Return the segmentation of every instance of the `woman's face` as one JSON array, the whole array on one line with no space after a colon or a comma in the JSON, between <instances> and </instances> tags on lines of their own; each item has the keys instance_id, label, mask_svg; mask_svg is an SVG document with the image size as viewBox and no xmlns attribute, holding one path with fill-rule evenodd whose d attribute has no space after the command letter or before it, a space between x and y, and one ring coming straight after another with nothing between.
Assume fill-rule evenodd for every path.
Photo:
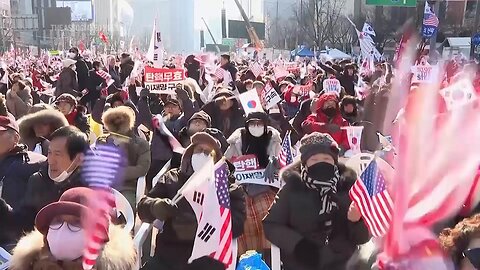
<instances>
[{"instance_id":1,"label":"woman's face","mask_svg":"<svg viewBox=\"0 0 480 270\"><path fill-rule=\"evenodd\" d=\"M476 238L471 240L469 245L464 253L465 256L460 263L460 270L474 270L479 269L480 259L480 238Z\"/></svg>"},{"instance_id":2,"label":"woman's face","mask_svg":"<svg viewBox=\"0 0 480 270\"><path fill-rule=\"evenodd\" d=\"M336 165L335 164L333 157L327 154L322 153L318 153L310 157L306 162L306 166L309 167L318 163L323 162L328 163L332 165Z\"/></svg>"},{"instance_id":3,"label":"woman's face","mask_svg":"<svg viewBox=\"0 0 480 270\"><path fill-rule=\"evenodd\" d=\"M33 129L34 127L35 136L38 137L43 137L48 138L51 133L50 125L45 123L37 123L36 125L35 123Z\"/></svg>"}]
</instances>

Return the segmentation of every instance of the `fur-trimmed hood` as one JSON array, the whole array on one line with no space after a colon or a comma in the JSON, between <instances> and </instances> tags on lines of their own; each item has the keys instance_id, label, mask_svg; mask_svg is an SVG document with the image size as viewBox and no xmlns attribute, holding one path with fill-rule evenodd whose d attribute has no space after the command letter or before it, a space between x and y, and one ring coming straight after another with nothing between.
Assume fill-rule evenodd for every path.
<instances>
[{"instance_id":1,"label":"fur-trimmed hood","mask_svg":"<svg viewBox=\"0 0 480 270\"><path fill-rule=\"evenodd\" d=\"M357 178L357 175L354 169L351 168L342 163L338 163L337 165L339 172L340 178L337 184L337 192L348 192L355 182ZM283 181L288 182L301 182L301 173L300 175L301 167L301 161L297 160L280 171L280 176Z\"/></svg>"},{"instance_id":2,"label":"fur-trimmed hood","mask_svg":"<svg viewBox=\"0 0 480 270\"><path fill-rule=\"evenodd\" d=\"M103 114L102 121L106 128L109 132L118 133L123 135L127 135L131 133L135 124L135 113L130 107L126 106L121 106L109 109Z\"/></svg>"},{"instance_id":3,"label":"fur-trimmed hood","mask_svg":"<svg viewBox=\"0 0 480 270\"><path fill-rule=\"evenodd\" d=\"M45 109L34 113L26 115L19 119L19 131L22 143L30 144L32 140L35 140L36 136L34 130L34 123L43 123L50 124L52 128L52 132L57 129L69 125L64 115L58 111L53 109Z\"/></svg>"},{"instance_id":4,"label":"fur-trimmed hood","mask_svg":"<svg viewBox=\"0 0 480 270\"><path fill-rule=\"evenodd\" d=\"M23 237L18 243L13 252L10 269L15 270L47 269L52 270L79 270L83 269L81 259L74 262L65 263L61 266L56 263L49 251L45 243L44 237L39 231L35 230ZM136 262L137 255L135 249L133 240L129 233L125 231L122 227L115 225L110 225L109 232L109 242L107 242L94 268L96 270L129 270L133 269ZM47 268L35 268L41 265Z\"/></svg>"}]
</instances>

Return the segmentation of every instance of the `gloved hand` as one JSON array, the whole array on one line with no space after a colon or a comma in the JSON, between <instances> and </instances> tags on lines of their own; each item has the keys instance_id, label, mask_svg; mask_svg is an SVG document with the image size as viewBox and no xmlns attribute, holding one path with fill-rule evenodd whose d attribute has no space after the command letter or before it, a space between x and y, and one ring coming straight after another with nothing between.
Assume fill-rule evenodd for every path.
<instances>
[{"instance_id":1,"label":"gloved hand","mask_svg":"<svg viewBox=\"0 0 480 270\"><path fill-rule=\"evenodd\" d=\"M165 221L169 219L174 216L175 213L178 208L173 203L170 199L158 199L154 200L150 207L151 207L151 211L154 217L160 220Z\"/></svg>"},{"instance_id":2,"label":"gloved hand","mask_svg":"<svg viewBox=\"0 0 480 270\"><path fill-rule=\"evenodd\" d=\"M269 158L269 162L265 169L265 173L264 174L265 178L265 182L270 183L274 183L278 175L278 172L280 168L277 157L273 157L273 156Z\"/></svg>"},{"instance_id":3,"label":"gloved hand","mask_svg":"<svg viewBox=\"0 0 480 270\"><path fill-rule=\"evenodd\" d=\"M143 97L147 97L149 93L149 90L145 88L140 91L140 95L141 99Z\"/></svg>"},{"instance_id":4,"label":"gloved hand","mask_svg":"<svg viewBox=\"0 0 480 270\"><path fill-rule=\"evenodd\" d=\"M302 263L306 266L313 268L318 267L320 261L319 254L320 249L319 248L315 243L305 238L304 238L297 243L294 250L294 254L297 260Z\"/></svg>"},{"instance_id":5,"label":"gloved hand","mask_svg":"<svg viewBox=\"0 0 480 270\"><path fill-rule=\"evenodd\" d=\"M186 100L190 98L186 90L182 88L176 88L176 91L175 89L178 98L181 100Z\"/></svg>"},{"instance_id":6,"label":"gloved hand","mask_svg":"<svg viewBox=\"0 0 480 270\"><path fill-rule=\"evenodd\" d=\"M339 128L341 127L335 124L326 124L326 126L325 126L328 131L332 133L335 133L340 131L341 129Z\"/></svg>"}]
</instances>

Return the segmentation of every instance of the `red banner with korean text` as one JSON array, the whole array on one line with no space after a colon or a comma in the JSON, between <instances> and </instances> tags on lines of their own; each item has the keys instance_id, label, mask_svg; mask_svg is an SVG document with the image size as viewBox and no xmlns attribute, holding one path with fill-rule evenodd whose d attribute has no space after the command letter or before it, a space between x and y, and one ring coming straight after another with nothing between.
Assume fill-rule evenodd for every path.
<instances>
[{"instance_id":1,"label":"red banner with korean text","mask_svg":"<svg viewBox=\"0 0 480 270\"><path fill-rule=\"evenodd\" d=\"M177 84L182 82L185 78L185 70L181 69L155 68L146 66L145 69L145 87L152 93L163 93L167 94L175 91Z\"/></svg>"}]
</instances>

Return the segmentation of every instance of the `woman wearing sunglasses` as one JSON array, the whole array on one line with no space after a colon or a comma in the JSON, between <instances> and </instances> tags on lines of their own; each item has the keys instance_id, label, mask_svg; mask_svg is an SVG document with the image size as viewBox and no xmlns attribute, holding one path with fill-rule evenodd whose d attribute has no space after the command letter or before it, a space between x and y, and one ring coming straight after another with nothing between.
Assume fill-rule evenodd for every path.
<instances>
[{"instance_id":1,"label":"woman wearing sunglasses","mask_svg":"<svg viewBox=\"0 0 480 270\"><path fill-rule=\"evenodd\" d=\"M36 230L28 234L19 241L13 252L10 270L83 270L82 259L87 239L83 224L84 216L89 210L88 206L93 196L93 191L87 188L74 188L65 192L58 201L45 206L36 217L35 224ZM108 240L94 266L93 270L116 270L133 269L136 261L136 254L132 238L129 233L119 226L111 225L108 229Z\"/></svg>"},{"instance_id":2,"label":"woman wearing sunglasses","mask_svg":"<svg viewBox=\"0 0 480 270\"><path fill-rule=\"evenodd\" d=\"M480 269L480 213L471 217L465 219L460 222L453 228L444 229L440 235L440 242L443 248L451 257L456 268L460 270L471 270Z\"/></svg>"}]
</instances>

